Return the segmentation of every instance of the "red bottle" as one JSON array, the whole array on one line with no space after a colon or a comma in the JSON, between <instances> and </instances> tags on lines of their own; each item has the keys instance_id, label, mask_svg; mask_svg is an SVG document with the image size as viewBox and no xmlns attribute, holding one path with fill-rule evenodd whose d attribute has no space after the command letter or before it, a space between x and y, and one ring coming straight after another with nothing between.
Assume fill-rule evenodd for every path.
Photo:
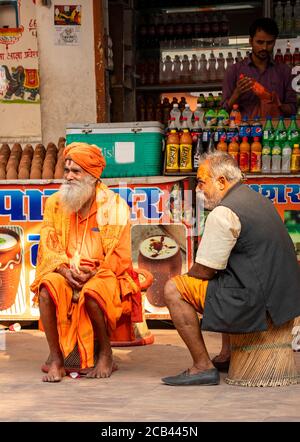
<instances>
[{"instance_id":1,"label":"red bottle","mask_svg":"<svg viewBox=\"0 0 300 442\"><path fill-rule=\"evenodd\" d=\"M284 55L284 63L290 66L291 67L292 67L293 61L293 57L290 51L290 48L286 48L286 51Z\"/></svg>"},{"instance_id":2,"label":"red bottle","mask_svg":"<svg viewBox=\"0 0 300 442\"><path fill-rule=\"evenodd\" d=\"M295 66L300 65L300 53L299 48L295 48L295 50L293 54L293 66Z\"/></svg>"},{"instance_id":3,"label":"red bottle","mask_svg":"<svg viewBox=\"0 0 300 442\"><path fill-rule=\"evenodd\" d=\"M282 63L284 62L284 58L280 48L278 48L276 53L275 56L274 61L275 59L275 63Z\"/></svg>"}]
</instances>

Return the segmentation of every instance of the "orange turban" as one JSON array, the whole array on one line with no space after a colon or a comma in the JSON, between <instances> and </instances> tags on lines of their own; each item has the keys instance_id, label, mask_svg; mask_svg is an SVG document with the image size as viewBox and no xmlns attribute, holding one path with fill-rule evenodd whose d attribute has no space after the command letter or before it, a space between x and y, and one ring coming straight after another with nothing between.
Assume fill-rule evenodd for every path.
<instances>
[{"instance_id":1,"label":"orange turban","mask_svg":"<svg viewBox=\"0 0 300 442\"><path fill-rule=\"evenodd\" d=\"M83 169L91 175L96 178L100 178L101 175L106 165L106 161L103 155L101 150L97 145L80 142L73 142L66 146L63 153L64 159L69 158L73 160L76 163Z\"/></svg>"}]
</instances>

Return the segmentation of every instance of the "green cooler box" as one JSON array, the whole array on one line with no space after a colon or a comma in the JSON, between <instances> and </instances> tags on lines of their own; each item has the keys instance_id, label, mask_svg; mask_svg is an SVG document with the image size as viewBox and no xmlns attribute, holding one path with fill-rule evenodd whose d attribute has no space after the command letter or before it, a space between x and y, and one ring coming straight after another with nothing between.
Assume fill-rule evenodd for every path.
<instances>
[{"instance_id":1,"label":"green cooler box","mask_svg":"<svg viewBox=\"0 0 300 442\"><path fill-rule=\"evenodd\" d=\"M100 147L106 159L107 165L101 177L108 178L117 177L152 176L161 175L163 167L163 156L164 128L162 124L154 122L109 123L101 124L71 124L66 127L66 144L76 141L94 144Z\"/></svg>"}]
</instances>

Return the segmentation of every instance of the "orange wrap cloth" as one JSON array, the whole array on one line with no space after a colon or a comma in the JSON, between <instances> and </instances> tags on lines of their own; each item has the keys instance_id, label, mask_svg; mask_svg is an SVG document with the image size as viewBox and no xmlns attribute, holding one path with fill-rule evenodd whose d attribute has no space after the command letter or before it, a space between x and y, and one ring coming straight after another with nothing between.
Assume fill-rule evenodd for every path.
<instances>
[{"instance_id":1,"label":"orange wrap cloth","mask_svg":"<svg viewBox=\"0 0 300 442\"><path fill-rule=\"evenodd\" d=\"M65 147L63 154L65 159L70 158L87 172L96 178L100 178L101 175L106 165L106 161L103 155L101 150L98 146L85 143L81 142L73 142Z\"/></svg>"},{"instance_id":2,"label":"orange wrap cloth","mask_svg":"<svg viewBox=\"0 0 300 442\"><path fill-rule=\"evenodd\" d=\"M142 322L142 312L139 283L135 273L132 269L130 232L129 209L126 203L120 196L109 189L102 183L98 183L96 187L96 198L91 208L89 219L78 216L78 239L76 232L76 213L68 214L62 206L58 192L50 196L46 202L43 221L41 228L35 280L30 287L35 294L34 303L38 303L38 295L41 284L47 288L56 306L57 323L60 345L64 358L71 354L77 342L81 360L81 368L93 367L94 343L94 337L92 324L85 308L85 296L89 295L96 301L102 310L106 320L108 333L112 341L126 341L135 339L132 322ZM55 272L56 268L63 264L69 266L71 262L78 243L81 239L87 222L87 231L81 254L81 265L89 266L97 270L97 274L85 284L81 291L78 303L72 303L72 289L61 275Z\"/></svg>"}]
</instances>

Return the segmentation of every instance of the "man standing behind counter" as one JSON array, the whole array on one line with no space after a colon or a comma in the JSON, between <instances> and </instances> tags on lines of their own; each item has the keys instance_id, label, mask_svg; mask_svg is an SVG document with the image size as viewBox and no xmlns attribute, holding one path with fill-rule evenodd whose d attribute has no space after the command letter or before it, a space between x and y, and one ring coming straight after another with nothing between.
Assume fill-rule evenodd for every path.
<instances>
[{"instance_id":1,"label":"man standing behind counter","mask_svg":"<svg viewBox=\"0 0 300 442\"><path fill-rule=\"evenodd\" d=\"M270 18L259 18L252 23L249 29L250 36L249 41L252 47L252 51L248 58L240 62L233 64L226 72L223 83L223 99L222 106L229 112L232 110L233 104L238 104L242 115L246 115L251 119L258 115L263 119L268 115L273 117L286 116L296 114L296 93L291 87L292 76L290 67L284 63L278 64L273 61L273 51L279 31L276 22ZM253 79L256 80L268 90L271 94L271 99L260 99L252 90ZM243 78L239 77L243 74Z\"/></svg>"}]
</instances>

